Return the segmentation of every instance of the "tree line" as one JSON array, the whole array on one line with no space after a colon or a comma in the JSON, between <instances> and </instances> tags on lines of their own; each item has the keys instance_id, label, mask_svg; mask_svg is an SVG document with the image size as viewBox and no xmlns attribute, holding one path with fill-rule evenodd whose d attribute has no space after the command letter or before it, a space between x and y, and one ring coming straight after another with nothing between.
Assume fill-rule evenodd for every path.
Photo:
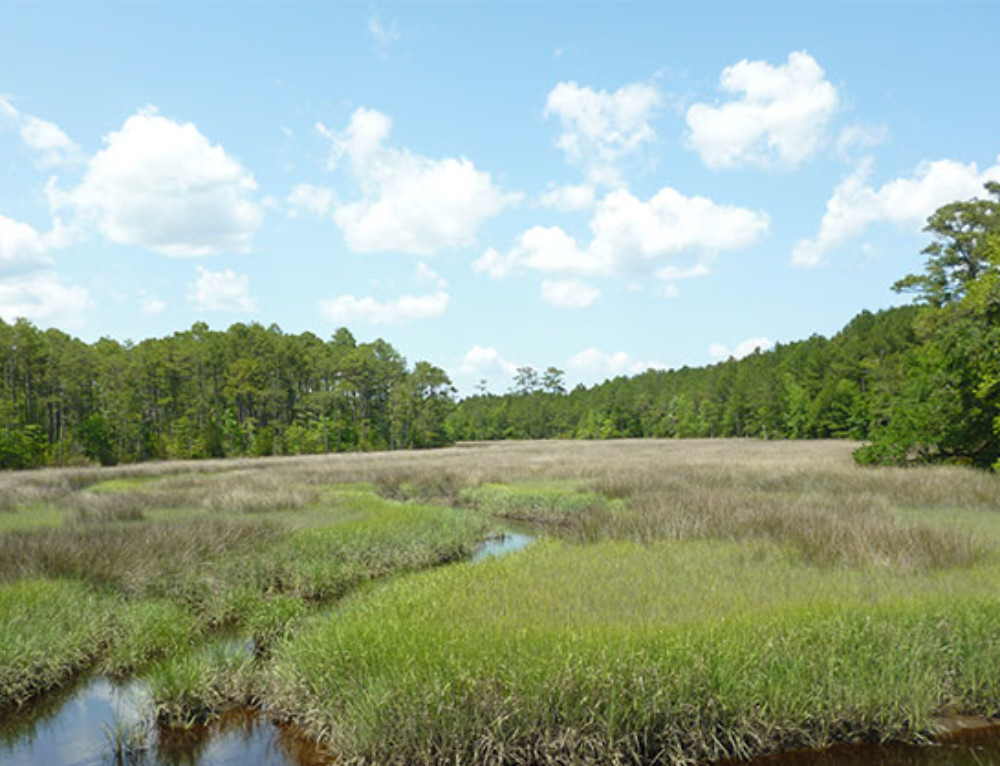
<instances>
[{"instance_id":1,"label":"tree line","mask_svg":"<svg viewBox=\"0 0 1000 766\"><path fill-rule=\"evenodd\" d=\"M360 343L343 327L326 342L312 333L287 334L275 325L237 324L222 332L201 323L169 337L132 344L103 339L89 345L56 329L41 331L25 320L0 324L0 468L16 468L95 461L105 464L147 460L433 447L461 440L505 439L661 437L850 438L869 442L854 454L862 463L957 462L997 468L1000 448L1000 183L990 182L985 198L946 204L929 218L925 270L901 278L893 288L917 296L914 304L873 313L864 310L833 338L817 336L705 367L641 373L566 392L562 370L519 368L509 392L498 396L484 389L459 402L445 371L423 360L412 367L387 341Z\"/></svg>"},{"instance_id":2,"label":"tree line","mask_svg":"<svg viewBox=\"0 0 1000 766\"><path fill-rule=\"evenodd\" d=\"M904 307L875 313L863 312L831 340L818 336L706 367L648 371L631 377L622 376L588 388L581 385L567 393L556 387L526 387L520 383L534 372L520 369L513 389L505 395L482 394L464 399L448 419L449 431L457 439L703 437L817 438L868 438L885 411L883 394L899 371L899 356L916 343L915 307Z\"/></svg>"},{"instance_id":3,"label":"tree line","mask_svg":"<svg viewBox=\"0 0 1000 766\"><path fill-rule=\"evenodd\" d=\"M0 468L18 468L95 461L106 464L156 459L243 456L439 446L448 442L444 419L454 402L454 390L444 370L422 361L409 368L404 358L384 340L361 344L343 327L326 342L311 333L285 334L277 325L236 324L225 331L211 331L204 322L165 338L123 344L106 338L89 345L56 329L42 331L23 319L11 324L0 322Z\"/></svg>"}]
</instances>

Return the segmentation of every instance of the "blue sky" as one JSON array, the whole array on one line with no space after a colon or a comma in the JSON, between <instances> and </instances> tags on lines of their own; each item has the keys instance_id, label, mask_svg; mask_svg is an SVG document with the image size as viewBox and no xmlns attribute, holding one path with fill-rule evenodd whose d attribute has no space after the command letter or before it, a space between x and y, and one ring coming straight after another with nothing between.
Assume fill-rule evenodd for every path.
<instances>
[{"instance_id":1,"label":"blue sky","mask_svg":"<svg viewBox=\"0 0 1000 766\"><path fill-rule=\"evenodd\" d=\"M202 320L217 328L248 321L326 337L346 324L361 341L383 336L412 361L424 358L447 369L463 393L485 378L495 392L507 389L515 366L561 367L572 385L655 367L699 366L761 346L835 332L859 311L901 303L890 283L922 265L923 221L941 203L978 194L987 179L1000 179L1000 93L994 64L1000 7L997 3L310 3L0 2L0 317L59 327L85 339L162 337Z\"/></svg>"}]
</instances>

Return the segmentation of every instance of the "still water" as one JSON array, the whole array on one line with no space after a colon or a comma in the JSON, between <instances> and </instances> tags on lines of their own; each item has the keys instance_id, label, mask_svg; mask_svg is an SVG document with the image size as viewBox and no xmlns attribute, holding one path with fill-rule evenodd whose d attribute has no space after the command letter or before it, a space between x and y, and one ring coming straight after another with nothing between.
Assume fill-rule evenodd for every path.
<instances>
[{"instance_id":1,"label":"still water","mask_svg":"<svg viewBox=\"0 0 1000 766\"><path fill-rule=\"evenodd\" d=\"M519 551L535 541L535 536L514 532L506 532L498 537L483 542L473 553L470 559L473 563Z\"/></svg>"},{"instance_id":2,"label":"still water","mask_svg":"<svg viewBox=\"0 0 1000 766\"><path fill-rule=\"evenodd\" d=\"M274 725L256 711L235 711L209 726L197 726L181 731L158 731L150 717L151 708L146 690L140 682L116 684L102 676L83 681L69 691L49 696L41 702L9 716L0 726L0 765L5 766L100 766L115 762L115 741L119 736L134 745L130 762L161 766L312 766L328 762L311 742L300 736L294 729Z\"/></svg>"}]
</instances>

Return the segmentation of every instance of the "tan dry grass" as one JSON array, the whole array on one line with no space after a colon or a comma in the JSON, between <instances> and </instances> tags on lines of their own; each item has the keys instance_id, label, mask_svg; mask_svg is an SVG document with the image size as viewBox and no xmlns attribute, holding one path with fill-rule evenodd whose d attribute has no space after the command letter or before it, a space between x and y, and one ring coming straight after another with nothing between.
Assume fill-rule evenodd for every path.
<instances>
[{"instance_id":1,"label":"tan dry grass","mask_svg":"<svg viewBox=\"0 0 1000 766\"><path fill-rule=\"evenodd\" d=\"M643 540L660 539L765 537L792 545L811 560L827 564L929 566L969 563L984 554L983 546L962 529L902 522L891 511L910 508L1000 510L1000 477L959 467L863 468L853 464L850 453L858 444L842 441L676 440L479 442L435 451L364 453L189 462L176 461L117 467L22 472L0 476L0 507L42 503L66 506L94 520L129 514L127 507L192 507L224 512L253 512L301 508L315 501L322 484L367 483L388 497L458 504L463 490L489 483L566 480L625 501L625 510L586 521L587 538L606 536ZM80 489L106 480L144 479L142 486L114 501L82 499Z\"/></svg>"}]
</instances>

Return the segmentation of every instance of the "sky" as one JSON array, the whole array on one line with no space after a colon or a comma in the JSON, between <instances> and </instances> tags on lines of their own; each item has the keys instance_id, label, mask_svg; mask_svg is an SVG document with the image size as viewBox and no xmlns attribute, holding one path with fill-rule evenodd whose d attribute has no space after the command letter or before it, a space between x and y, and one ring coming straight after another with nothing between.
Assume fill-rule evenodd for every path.
<instances>
[{"instance_id":1,"label":"sky","mask_svg":"<svg viewBox=\"0 0 1000 766\"><path fill-rule=\"evenodd\" d=\"M1000 178L1000 86L995 67L1000 2L697 3L495 2L0 2L0 318L61 329L85 340L162 338L202 320L217 329L248 321L327 338L344 325L362 342L384 337L412 363L424 359L444 368L465 395L483 380L494 393L508 390L517 366L559 367L570 386L657 368L700 366L818 334L833 335L857 313L907 302L889 288L896 279L922 268L925 218L943 203L981 195L984 181Z\"/></svg>"}]
</instances>

